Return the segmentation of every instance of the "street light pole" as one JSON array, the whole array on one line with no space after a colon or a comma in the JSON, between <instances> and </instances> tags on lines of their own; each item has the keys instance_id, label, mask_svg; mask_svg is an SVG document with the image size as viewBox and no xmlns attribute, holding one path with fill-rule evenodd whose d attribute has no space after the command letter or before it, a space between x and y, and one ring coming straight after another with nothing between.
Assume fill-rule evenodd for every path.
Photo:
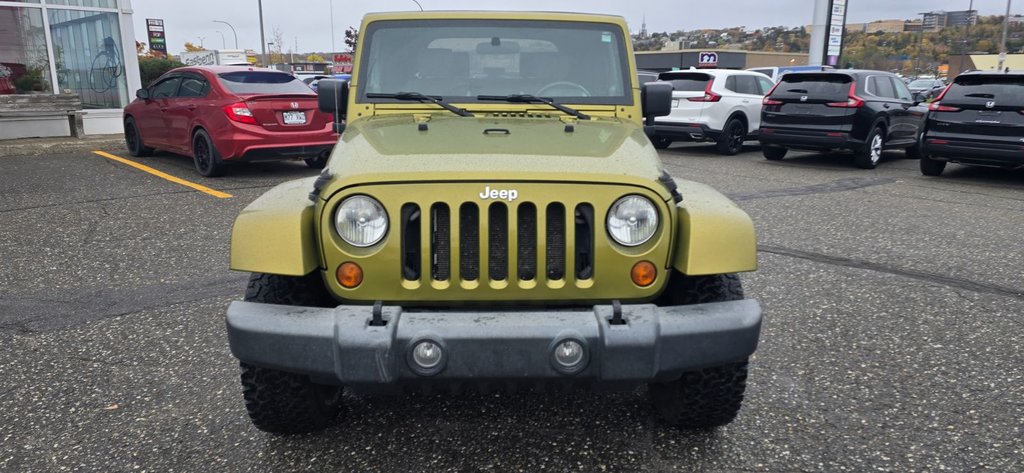
<instances>
[{"instance_id":1,"label":"street light pole","mask_svg":"<svg viewBox=\"0 0 1024 473\"><path fill-rule=\"evenodd\" d=\"M226 25L231 29L234 36L234 46L236 50L238 47L237 34L235 30L231 24L226 21L218 20L213 20L213 22L225 24Z\"/></svg>"},{"instance_id":2,"label":"street light pole","mask_svg":"<svg viewBox=\"0 0 1024 473\"><path fill-rule=\"evenodd\" d=\"M226 39L224 35L221 30L216 30L217 33L221 36L222 40L222 48L226 49Z\"/></svg>"},{"instance_id":3,"label":"street light pole","mask_svg":"<svg viewBox=\"0 0 1024 473\"><path fill-rule=\"evenodd\" d=\"M331 38L332 48L331 50L332 54L336 51L335 34L335 29L333 7L333 0L328 0L330 7L330 16L331 34Z\"/></svg>"},{"instance_id":4,"label":"street light pole","mask_svg":"<svg viewBox=\"0 0 1024 473\"><path fill-rule=\"evenodd\" d=\"M424 10L421 4L416 0L412 0L420 9L421 11L425 11Z\"/></svg>"},{"instance_id":5,"label":"street light pole","mask_svg":"<svg viewBox=\"0 0 1024 473\"><path fill-rule=\"evenodd\" d=\"M1004 21L1000 51L997 71L1003 71L1007 53L1007 40L1009 20L1012 0L1007 0L1007 5L1006 14Z\"/></svg>"},{"instance_id":6,"label":"street light pole","mask_svg":"<svg viewBox=\"0 0 1024 473\"><path fill-rule=\"evenodd\" d=\"M259 22L260 33L261 41L260 40L261 48L261 52L262 60L266 61L265 67L270 61L266 54L266 43L265 39L263 17L262 4L262 0L258 0Z\"/></svg>"}]
</instances>

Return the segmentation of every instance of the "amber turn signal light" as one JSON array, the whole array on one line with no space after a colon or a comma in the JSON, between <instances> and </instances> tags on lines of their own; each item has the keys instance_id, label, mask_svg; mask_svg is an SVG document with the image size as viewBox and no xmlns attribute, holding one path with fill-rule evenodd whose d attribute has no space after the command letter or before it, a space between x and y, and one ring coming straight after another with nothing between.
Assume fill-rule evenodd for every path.
<instances>
[{"instance_id":1,"label":"amber turn signal light","mask_svg":"<svg viewBox=\"0 0 1024 473\"><path fill-rule=\"evenodd\" d=\"M347 262L342 264L337 268L336 275L339 284L344 287L350 289L357 287L363 282L363 272L361 268L358 264L351 262Z\"/></svg>"},{"instance_id":2,"label":"amber turn signal light","mask_svg":"<svg viewBox=\"0 0 1024 473\"><path fill-rule=\"evenodd\" d=\"M657 276L657 270L654 264L648 261L640 261L633 266L631 272L631 278L634 283L639 286L644 287L650 286L655 280Z\"/></svg>"}]
</instances>

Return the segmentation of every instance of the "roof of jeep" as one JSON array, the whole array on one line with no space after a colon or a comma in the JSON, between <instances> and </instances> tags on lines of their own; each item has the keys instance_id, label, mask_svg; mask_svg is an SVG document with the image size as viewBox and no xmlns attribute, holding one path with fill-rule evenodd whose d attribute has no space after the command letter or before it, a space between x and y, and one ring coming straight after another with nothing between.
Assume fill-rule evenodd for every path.
<instances>
[{"instance_id":1,"label":"roof of jeep","mask_svg":"<svg viewBox=\"0 0 1024 473\"><path fill-rule=\"evenodd\" d=\"M615 23L625 25L625 19L620 16L600 14L564 12L543 12L537 11L533 12L517 11L405 11L401 12L383 12L366 14L363 19L364 23L383 20L434 19L510 19L564 21L610 23Z\"/></svg>"}]
</instances>

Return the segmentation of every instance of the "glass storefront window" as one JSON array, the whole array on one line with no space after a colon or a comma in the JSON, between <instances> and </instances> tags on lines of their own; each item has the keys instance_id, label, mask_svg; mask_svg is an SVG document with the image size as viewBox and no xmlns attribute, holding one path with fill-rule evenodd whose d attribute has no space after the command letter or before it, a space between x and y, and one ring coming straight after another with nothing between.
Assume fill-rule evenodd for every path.
<instances>
[{"instance_id":1,"label":"glass storefront window","mask_svg":"<svg viewBox=\"0 0 1024 473\"><path fill-rule=\"evenodd\" d=\"M116 0L46 0L46 4L55 5L74 6L83 7L106 8L116 8ZM38 0L35 0L37 4Z\"/></svg>"},{"instance_id":2,"label":"glass storefront window","mask_svg":"<svg viewBox=\"0 0 1024 473\"><path fill-rule=\"evenodd\" d=\"M127 83L117 13L92 12L57 9L49 9L48 14L57 72L58 88L61 92L76 93L81 96L84 108L122 108L128 103Z\"/></svg>"},{"instance_id":3,"label":"glass storefront window","mask_svg":"<svg viewBox=\"0 0 1024 473\"><path fill-rule=\"evenodd\" d=\"M52 93L48 51L46 45L42 14L39 8L0 7L0 95L15 94Z\"/></svg>"}]
</instances>

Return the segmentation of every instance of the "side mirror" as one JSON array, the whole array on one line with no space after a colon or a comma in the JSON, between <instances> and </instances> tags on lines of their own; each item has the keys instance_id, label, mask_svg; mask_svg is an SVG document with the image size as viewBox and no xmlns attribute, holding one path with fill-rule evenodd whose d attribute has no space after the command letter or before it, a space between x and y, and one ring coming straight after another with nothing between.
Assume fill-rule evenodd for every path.
<instances>
[{"instance_id":1,"label":"side mirror","mask_svg":"<svg viewBox=\"0 0 1024 473\"><path fill-rule=\"evenodd\" d=\"M136 93L136 97L143 100L149 100L150 97L147 89L138 89Z\"/></svg>"},{"instance_id":2,"label":"side mirror","mask_svg":"<svg viewBox=\"0 0 1024 473\"><path fill-rule=\"evenodd\" d=\"M318 108L323 112L328 113L332 113L334 117L334 131L339 134L344 131L344 126L343 121L346 117L349 89L349 82L344 80L322 79L317 83Z\"/></svg>"},{"instance_id":3,"label":"side mirror","mask_svg":"<svg viewBox=\"0 0 1024 473\"><path fill-rule=\"evenodd\" d=\"M923 102L927 99L926 98L924 94L918 93L914 93L913 96L913 101L918 103Z\"/></svg>"},{"instance_id":4,"label":"side mirror","mask_svg":"<svg viewBox=\"0 0 1024 473\"><path fill-rule=\"evenodd\" d=\"M666 116L671 113L673 87L670 83L664 82L650 82L642 86L641 97L642 112L646 121L645 126L653 126L655 117Z\"/></svg>"}]
</instances>

